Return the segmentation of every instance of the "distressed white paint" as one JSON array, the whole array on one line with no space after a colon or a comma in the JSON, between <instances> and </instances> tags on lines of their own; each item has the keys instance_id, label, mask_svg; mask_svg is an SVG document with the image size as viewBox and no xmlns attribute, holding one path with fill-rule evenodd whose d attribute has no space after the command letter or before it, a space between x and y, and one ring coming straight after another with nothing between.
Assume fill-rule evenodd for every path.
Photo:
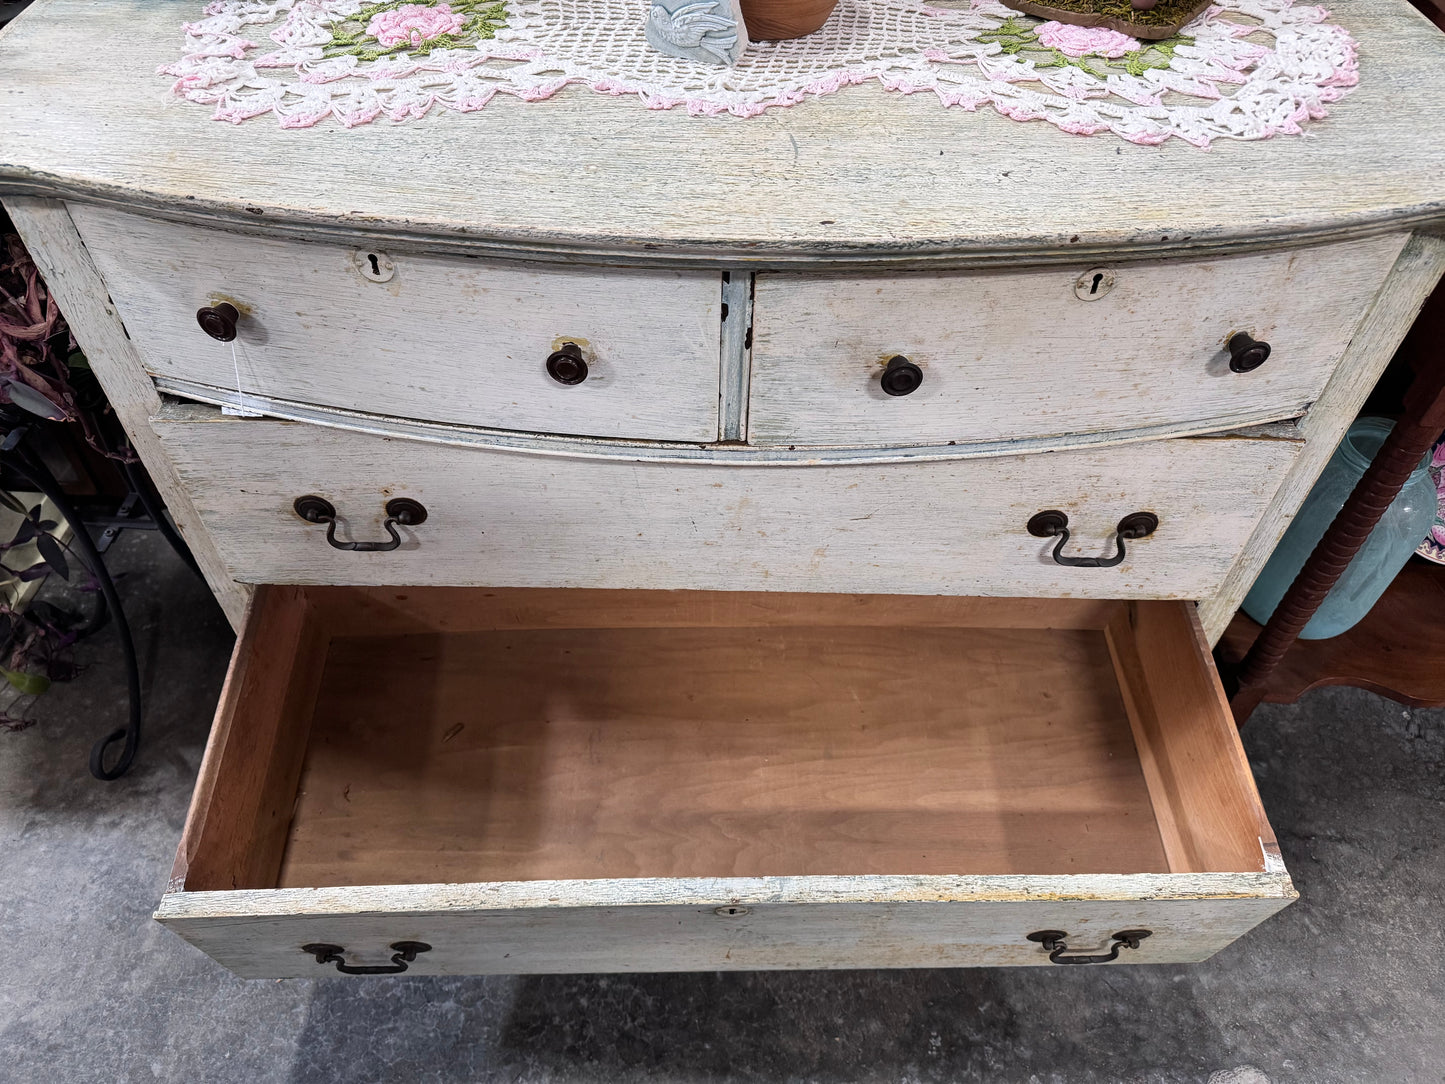
<instances>
[{"instance_id":1,"label":"distressed white paint","mask_svg":"<svg viewBox=\"0 0 1445 1084\"><path fill-rule=\"evenodd\" d=\"M959 444L836 447L824 449L774 446L758 448L740 444L701 444L589 439L411 421L394 417L314 406L168 378L157 378L157 388L180 399L232 408L244 407L256 415L375 435L463 447L577 458L662 463L705 463L723 465L781 466L901 463L1021 455L1083 447L1099 447L1180 436L1221 435L1302 439L1293 421L1231 428L1224 434L1206 422L1184 427L1173 425L1090 434L1071 434L1039 440L1001 441Z\"/></svg>"},{"instance_id":2,"label":"distressed white paint","mask_svg":"<svg viewBox=\"0 0 1445 1084\"><path fill-rule=\"evenodd\" d=\"M160 406L160 397L140 366L134 345L109 300L106 289L63 204L52 200L14 196L5 198L5 207L90 363L94 373L211 588L233 625L238 628L251 590L232 580L196 514L191 495L183 488L147 421Z\"/></svg>"},{"instance_id":3,"label":"distressed white paint","mask_svg":"<svg viewBox=\"0 0 1445 1084\"><path fill-rule=\"evenodd\" d=\"M1363 313L1395 261L1407 235L1395 234L1366 241L1221 259L1114 264L1115 285L1103 298L1087 303L1074 296L1079 268L1000 272L855 276L758 274L755 292L749 439L758 444L922 443L1032 438L1166 424L1212 423L1215 428L1297 416L1318 396ZM1242 374L1230 371L1225 343L1239 330L1271 343L1274 353L1260 369ZM906 397L890 397L879 386L885 362L902 354L923 369L923 384Z\"/></svg>"},{"instance_id":4,"label":"distressed white paint","mask_svg":"<svg viewBox=\"0 0 1445 1084\"><path fill-rule=\"evenodd\" d=\"M758 119L696 118L571 86L541 105L499 97L481 111L461 116L444 110L422 123L283 131L266 118L238 126L215 122L208 108L166 100L156 69L180 55L180 25L196 16L197 0L97 3L92 0L42 0L7 29L0 52L0 186L162 208L169 213L328 235L345 245L358 237L408 237L428 245L537 257L770 266L861 261L914 267L932 260L1017 262L1022 259L1113 260L1261 242L1300 244L1319 237L1439 222L1445 214L1445 112L1439 108L1445 56L1438 31L1402 0L1332 0L1331 9L1364 48L1360 85L1305 137L1221 145L1206 154L1179 142L1145 148L1112 137L1076 138L1053 129L860 86Z\"/></svg>"},{"instance_id":5,"label":"distressed white paint","mask_svg":"<svg viewBox=\"0 0 1445 1084\"><path fill-rule=\"evenodd\" d=\"M724 274L723 299L726 310L721 339L721 373L719 391L719 440L739 443L747 440L751 357L753 274L739 271Z\"/></svg>"},{"instance_id":6,"label":"distressed white paint","mask_svg":"<svg viewBox=\"0 0 1445 1084\"><path fill-rule=\"evenodd\" d=\"M435 423L661 439L676 425L697 441L743 433L742 354L719 376L718 322L706 327L709 370L694 401L688 358L656 353L701 312L676 303L682 267L810 269L835 277L863 268L1080 267L1287 248L1306 256L1318 243L1440 229L1445 219L1445 54L1437 32L1400 0L1339 0L1334 9L1369 54L1367 77L1311 138L1197 151L1082 138L862 87L759 120L700 120L570 88L543 106L500 99L476 114L352 131L216 124L204 109L164 102L154 70L174 57L193 0L118 5L42 0L0 37L0 186L114 402L233 617L246 591L225 577L369 583L506 583L1209 598L1204 620L1217 635L1442 266L1442 244L1416 236L1332 377L1325 331L1360 312L1326 304L1330 282L1278 309L1281 330L1323 342L1290 389L1272 384L1281 354L1224 410L1208 382L1181 381L1172 366L1200 355L1175 337L1150 367L1126 368L1140 393L1085 412L1076 371L1061 379L1057 426L997 385L968 406L993 414L996 436L958 454L919 444L931 462L857 462L869 449L803 454L833 467L739 465L738 450L697 452L726 463L618 462L619 450ZM373 963L402 937L434 943L415 971L444 972L1043 963L1043 950L1020 939L1034 928L1069 929L1079 947L1102 946L1121 927L1154 929L1133 961L1202 959L1289 900L1288 880L1275 872L1114 877L768 879L755 882L585 882L167 894L159 918L245 975L319 974L301 942L334 939ZM453 312L418 306L425 319L324 288L313 300L351 304L345 325L271 311L315 350L272 368L274 401L316 422L400 433L429 443L171 408L147 431L159 399L105 294L125 295L133 271L113 230L96 234L104 284L56 197L87 202L78 217L128 223L101 204L235 232L191 251L182 286L235 294L244 274L268 304L285 276L255 270L255 252L342 254L377 245L396 259L393 282L354 287L375 300L460 253L591 265L575 278L668 383L667 408L625 401L587 424L520 419L538 397L502 414L439 415L473 391L442 327ZM374 537L386 495L419 496L433 513L396 554L337 554L288 511L293 497L315 489L333 497L360 537ZM1163 526L1118 569L1057 569L1021 528L1028 515L1047 505L1067 509L1080 533L1075 552L1100 552L1117 517L1142 506L1160 513ZM193 312L157 307L130 327L147 361L164 346L173 381L225 389L234 379L195 338ZM1204 425L1228 426L1283 416L1327 376L1304 446L1276 439L1146 440ZM667 318L636 332L636 296L618 292L619 264L660 266ZM904 330L934 317L933 301L914 293L874 323ZM1032 431L1093 448L1012 456L1006 442ZM532 268L471 265L471 281L558 282ZM1232 323L1223 288L1186 312ZM1008 304L984 321L989 334L1033 317ZM533 453L451 446L507 438L536 443ZM438 391L399 344L419 334L424 372L452 380ZM820 409L809 442L834 427L869 432ZM522 321L557 315L533 289ZM551 337L589 337L585 328L539 328ZM902 441L955 440L907 427ZM713 913L734 901L753 910L739 919ZM203 282L196 272L236 274L232 284ZM389 366L376 363L378 337L394 351ZM1029 370L1014 351L1005 375Z\"/></svg>"},{"instance_id":7,"label":"distressed white paint","mask_svg":"<svg viewBox=\"0 0 1445 1084\"><path fill-rule=\"evenodd\" d=\"M609 437L709 441L717 438L721 282L719 273L702 271L584 270L390 252L395 274L385 283L370 282L356 267L354 247L308 244L185 226L75 203L73 217L149 372L253 392L327 406L440 422ZM242 311L236 346L211 340L196 324L196 309L226 299ZM544 361L564 340L579 344L590 369L585 382L567 387L548 377Z\"/></svg>"},{"instance_id":8,"label":"distressed white paint","mask_svg":"<svg viewBox=\"0 0 1445 1084\"><path fill-rule=\"evenodd\" d=\"M154 424L234 576L249 582L734 589L1023 596L1197 598L1215 591L1299 449L1297 440L1204 437L1024 456L883 465L785 468L579 460L442 447L283 422L224 418L210 407L169 407ZM384 553L340 553L324 544L324 530L294 516L293 499L313 492L332 500L356 539L385 538L379 525L388 496L420 499L431 514L400 550ZM1130 555L1118 568L1065 568L1049 560L1052 541L1028 536L1024 525L1035 512L1052 507L1066 511L1076 532L1070 553L1106 554L1118 520L1136 510L1154 510L1162 524L1154 536L1131 544Z\"/></svg>"},{"instance_id":9,"label":"distressed white paint","mask_svg":"<svg viewBox=\"0 0 1445 1084\"><path fill-rule=\"evenodd\" d=\"M242 977L317 977L335 972L299 950L307 942L332 942L346 947L350 962L387 963L394 940L420 940L433 946L410 969L419 974L598 972L814 968L1048 965L1047 953L1025 935L1039 929L1064 929L1077 950L1102 949L1119 929L1148 928L1154 933L1138 950L1121 952L1120 963L1194 962L1205 959L1296 898L1287 875L1256 873L947 877L889 876L607 880L168 893L155 917ZM746 906L745 915L718 915L717 907Z\"/></svg>"},{"instance_id":10,"label":"distressed white paint","mask_svg":"<svg viewBox=\"0 0 1445 1084\"><path fill-rule=\"evenodd\" d=\"M1426 298L1445 271L1445 240L1417 234L1404 249L1391 275L1350 344L1347 353L1318 400L1299 425L1308 442L1278 494L1256 526L1248 544L1218 592L1200 602L1200 615L1210 644L1220 638L1303 501L1412 324Z\"/></svg>"}]
</instances>

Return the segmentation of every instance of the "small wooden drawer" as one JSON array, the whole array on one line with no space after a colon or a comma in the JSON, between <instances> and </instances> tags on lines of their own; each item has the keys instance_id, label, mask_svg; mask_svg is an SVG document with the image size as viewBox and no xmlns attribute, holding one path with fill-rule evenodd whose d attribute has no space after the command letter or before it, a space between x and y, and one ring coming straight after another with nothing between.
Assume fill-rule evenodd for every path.
<instances>
[{"instance_id":1,"label":"small wooden drawer","mask_svg":"<svg viewBox=\"0 0 1445 1084\"><path fill-rule=\"evenodd\" d=\"M320 406L475 427L654 440L712 441L717 438L721 274L491 263L471 258L414 255L242 235L154 220L102 207L74 204L69 209L148 372L157 376ZM223 300L241 312L234 342L216 342L198 326L197 311ZM548 358L571 342L588 368L580 383L563 384L548 373Z\"/></svg>"},{"instance_id":2,"label":"small wooden drawer","mask_svg":"<svg viewBox=\"0 0 1445 1084\"><path fill-rule=\"evenodd\" d=\"M758 274L756 282L748 439L766 445L928 444L1002 441L1158 427L1184 434L1299 416L1319 394L1404 243L1404 234L1353 242L1227 258L1006 271L857 276ZM1227 342L1241 331L1273 347L1267 362L1249 372L1232 372ZM882 375L892 357L903 356L921 371L922 383L904 395L886 395Z\"/></svg>"},{"instance_id":3,"label":"small wooden drawer","mask_svg":"<svg viewBox=\"0 0 1445 1084\"><path fill-rule=\"evenodd\" d=\"M1030 455L897 463L770 466L732 463L594 459L428 444L290 422L228 418L208 406L172 405L153 424L233 578L252 583L495 585L537 587L789 590L1095 597L1205 598L1216 592L1302 444L1282 437L1191 438ZM1064 511L1072 534L1062 556L1106 557L1115 551L1114 531L1124 518L1140 511L1158 516L1158 530L1127 545L1126 559L1116 567L1078 568L1054 563L1057 538L1031 536L1027 524L1038 511ZM396 498L416 499L428 512L420 526L397 525L401 545L390 552L340 552L327 543L327 526L298 518L295 501L310 494L326 499L339 517L336 541L387 542L386 506Z\"/></svg>"},{"instance_id":4,"label":"small wooden drawer","mask_svg":"<svg viewBox=\"0 0 1445 1084\"><path fill-rule=\"evenodd\" d=\"M1050 955L1115 955L1120 963L1202 961L1294 898L1191 605L1177 603L672 592L260 587L238 641L160 921L243 977L330 976L335 965L434 974L1050 964Z\"/></svg>"}]
</instances>

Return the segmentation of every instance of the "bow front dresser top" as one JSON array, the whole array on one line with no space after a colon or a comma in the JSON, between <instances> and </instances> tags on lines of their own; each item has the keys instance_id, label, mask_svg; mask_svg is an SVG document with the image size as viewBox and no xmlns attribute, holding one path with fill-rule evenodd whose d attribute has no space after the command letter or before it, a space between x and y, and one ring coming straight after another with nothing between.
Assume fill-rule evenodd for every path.
<instances>
[{"instance_id":1,"label":"bow front dresser top","mask_svg":"<svg viewBox=\"0 0 1445 1084\"><path fill-rule=\"evenodd\" d=\"M1306 135L1196 149L1080 137L864 86L752 120L694 117L572 88L548 100L348 129L216 123L204 108L168 100L158 75L199 0L40 0L0 35L0 194L239 636L160 921L242 976L1201 961L1294 898L1209 655L1217 638L1445 266L1445 39L1401 0L1339 0L1333 14L1360 42L1361 84Z\"/></svg>"}]
</instances>

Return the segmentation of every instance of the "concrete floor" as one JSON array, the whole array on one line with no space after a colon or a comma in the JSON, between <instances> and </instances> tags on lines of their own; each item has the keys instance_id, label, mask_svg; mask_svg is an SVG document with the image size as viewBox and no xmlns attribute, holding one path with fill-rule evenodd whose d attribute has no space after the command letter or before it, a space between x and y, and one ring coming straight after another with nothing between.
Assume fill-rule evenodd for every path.
<instances>
[{"instance_id":1,"label":"concrete floor","mask_svg":"<svg viewBox=\"0 0 1445 1084\"><path fill-rule=\"evenodd\" d=\"M1324 690L1289 708L1265 707L1244 732L1261 790L1301 901L1204 965L1155 967L344 980L240 981L152 922L149 916L167 878L229 650L231 633L204 590L154 536L131 531L112 552L142 654L148 709L146 743L131 775L112 785L94 781L85 769L88 745L122 717L124 688L113 631L82 648L86 673L40 699L38 726L0 737L0 1047L0 1079L7 1082L196 1080L209 1082L698 1081L1282 1082L1445 1081L1445 804L1445 713L1409 710L1357 690Z\"/></svg>"}]
</instances>

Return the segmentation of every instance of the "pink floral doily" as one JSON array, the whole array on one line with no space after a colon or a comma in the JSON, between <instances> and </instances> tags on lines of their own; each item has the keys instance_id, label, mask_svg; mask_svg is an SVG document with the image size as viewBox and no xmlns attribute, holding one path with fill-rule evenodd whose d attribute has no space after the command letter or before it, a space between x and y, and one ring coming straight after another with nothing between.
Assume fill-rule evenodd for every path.
<instances>
[{"instance_id":1,"label":"pink floral doily","mask_svg":"<svg viewBox=\"0 0 1445 1084\"><path fill-rule=\"evenodd\" d=\"M466 112L482 109L499 92L532 101L546 99L573 82L610 95L635 96L647 109L683 108L692 115L753 117L773 108L790 107L872 79L901 94L931 91L942 105L974 110L985 105L1014 120L1043 120L1076 135L1109 132L1139 144L1159 144L1175 136L1202 149L1219 138L1250 140L1300 132L1357 83L1356 43L1324 8L1279 0L1219 0L1173 38L1151 44L1108 29L1081 29L1018 14L991 0L842 0L822 31L794 41L752 44L733 68L704 67L650 49L643 34L649 0L215 0L198 21L186 25L184 56L161 69L181 97L214 108L214 118L235 123L272 113L283 127L308 127L330 118L349 128L383 118L402 123L440 108Z\"/></svg>"}]
</instances>

